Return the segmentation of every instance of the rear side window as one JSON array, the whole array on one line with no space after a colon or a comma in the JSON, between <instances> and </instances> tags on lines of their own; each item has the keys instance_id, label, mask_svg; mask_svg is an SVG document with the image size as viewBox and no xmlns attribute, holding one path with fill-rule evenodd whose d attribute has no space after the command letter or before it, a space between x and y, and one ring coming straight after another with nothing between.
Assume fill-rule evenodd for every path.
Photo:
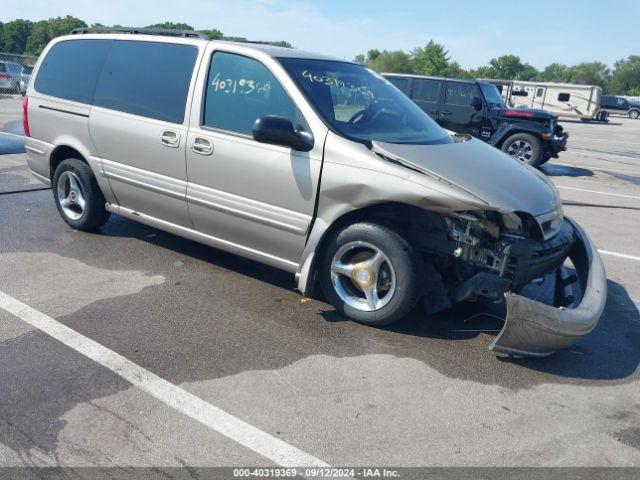
<instances>
[{"instance_id":1,"label":"rear side window","mask_svg":"<svg viewBox=\"0 0 640 480\"><path fill-rule=\"evenodd\" d=\"M386 79L402 92L406 94L408 93L409 82L409 78L390 77Z\"/></svg>"},{"instance_id":2,"label":"rear side window","mask_svg":"<svg viewBox=\"0 0 640 480\"><path fill-rule=\"evenodd\" d=\"M448 83L446 89L445 104L457 106L470 106L471 100L474 96L479 96L476 92L476 88L474 84L458 83Z\"/></svg>"},{"instance_id":3,"label":"rear side window","mask_svg":"<svg viewBox=\"0 0 640 480\"><path fill-rule=\"evenodd\" d=\"M256 118L269 115L283 117L290 120L294 126L305 128L305 123L295 106L273 74L262 64L256 60L239 55L222 52L217 52L213 56L209 70L203 119L204 125L225 130L251 135Z\"/></svg>"},{"instance_id":4,"label":"rear side window","mask_svg":"<svg viewBox=\"0 0 640 480\"><path fill-rule=\"evenodd\" d=\"M185 114L186 101L197 55L197 48L189 45L134 41L114 41L95 89L94 105L115 110L174 123L183 123Z\"/></svg>"},{"instance_id":5,"label":"rear side window","mask_svg":"<svg viewBox=\"0 0 640 480\"><path fill-rule=\"evenodd\" d=\"M560 101L564 102L569 101L570 97L570 94L566 93L560 93L558 96L558 101Z\"/></svg>"},{"instance_id":6,"label":"rear side window","mask_svg":"<svg viewBox=\"0 0 640 480\"><path fill-rule=\"evenodd\" d=\"M416 80L414 84L412 98L417 101L428 102L432 103L437 101L439 96L440 88L440 82L431 80Z\"/></svg>"},{"instance_id":7,"label":"rear side window","mask_svg":"<svg viewBox=\"0 0 640 480\"><path fill-rule=\"evenodd\" d=\"M74 40L56 43L47 54L40 67L34 84L35 90L41 93L64 99L85 103L92 103L96 82L102 68L110 46L113 42L109 40Z\"/></svg>"}]
</instances>

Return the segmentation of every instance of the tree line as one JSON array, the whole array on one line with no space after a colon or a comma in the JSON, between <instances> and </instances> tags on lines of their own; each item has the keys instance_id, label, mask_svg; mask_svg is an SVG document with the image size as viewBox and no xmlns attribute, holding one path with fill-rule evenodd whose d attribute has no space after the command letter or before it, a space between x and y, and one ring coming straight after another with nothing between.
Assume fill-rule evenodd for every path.
<instances>
[{"instance_id":1,"label":"tree line","mask_svg":"<svg viewBox=\"0 0 640 480\"><path fill-rule=\"evenodd\" d=\"M379 72L408 73L465 78L492 78L510 80L528 80L599 85L607 93L640 96L640 55L633 55L615 62L611 70L604 62L584 62L570 66L558 63L552 63L542 70L538 70L515 55L505 55L491 59L488 65L480 66L474 69L463 69L458 62L452 60L446 47L431 40L425 46L416 48L409 52L400 50L392 51L372 49L365 54L358 55L354 60ZM34 21L19 19L4 23L0 22L0 52L37 56L52 38L70 33L74 28L87 27L87 23L78 18L67 15L46 20ZM244 37L225 36L218 28L199 30L214 39L220 39L236 41L247 41ZM183 23L164 22L146 26L150 28L166 28L188 30L194 30L193 26ZM285 41L270 42L285 47L292 48L291 44ZM105 27L97 23L90 27Z\"/></svg>"},{"instance_id":2,"label":"tree line","mask_svg":"<svg viewBox=\"0 0 640 480\"><path fill-rule=\"evenodd\" d=\"M640 96L640 56L636 55L617 61L611 70L604 62L584 62L570 66L558 63L552 63L542 70L538 70L515 55L504 55L490 60L488 65L466 70L461 68L460 64L452 59L444 46L431 40L423 47L416 48L409 53L401 50L391 51L374 49L357 56L353 61L365 65L379 72L404 73L464 78L491 78L509 80L524 80L597 85L603 88L604 93Z\"/></svg>"},{"instance_id":3,"label":"tree line","mask_svg":"<svg viewBox=\"0 0 640 480\"><path fill-rule=\"evenodd\" d=\"M11 53L32 56L38 56L50 40L56 37L67 34L75 28L88 27L87 23L78 18L68 15L64 17L59 17L34 22L29 20L19 19L4 23L0 22L0 52ZM248 41L243 37L225 36L220 30L213 28L211 29L199 30L213 39L219 39L235 41ZM149 28L164 28L186 30L194 30L193 26L183 23L164 22L146 26ZM276 41L272 44L292 48L291 44L285 41ZM93 28L106 26L99 23L91 24ZM120 27L120 25L114 25L111 27Z\"/></svg>"}]
</instances>

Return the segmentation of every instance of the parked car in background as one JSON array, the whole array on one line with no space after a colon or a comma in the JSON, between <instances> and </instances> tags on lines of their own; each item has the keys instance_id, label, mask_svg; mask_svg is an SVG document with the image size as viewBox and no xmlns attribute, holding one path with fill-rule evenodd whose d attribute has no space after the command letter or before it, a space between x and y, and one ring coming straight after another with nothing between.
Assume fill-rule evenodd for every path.
<instances>
[{"instance_id":1,"label":"parked car in background","mask_svg":"<svg viewBox=\"0 0 640 480\"><path fill-rule=\"evenodd\" d=\"M0 91L7 93L20 93L20 75L22 67L17 63L5 61L0 61Z\"/></svg>"},{"instance_id":2,"label":"parked car in background","mask_svg":"<svg viewBox=\"0 0 640 480\"><path fill-rule=\"evenodd\" d=\"M295 273L300 292L312 295L317 284L340 314L368 325L385 325L398 321L421 301L433 312L479 296L506 301L509 318L491 347L497 352L541 357L574 343L595 328L606 300L606 277L598 253L579 224L565 217L557 190L543 174L474 138L447 132L385 79L362 65L291 49L255 44L212 41L200 32L132 29L136 34L93 34L84 29L51 41L39 60L24 100L25 147L30 168L36 177L52 186L54 202L63 220L76 230L95 230L104 224L112 213ZM545 276L556 281L556 296L547 304L519 295L523 287ZM569 257L577 273L570 276L562 266Z\"/></svg>"},{"instance_id":3,"label":"parked car in background","mask_svg":"<svg viewBox=\"0 0 640 480\"><path fill-rule=\"evenodd\" d=\"M519 108L534 108L547 110L560 117L577 118L583 121L596 120L604 120L600 107L602 90L599 86L543 82L529 82L513 80L511 88L510 98L507 104L512 107Z\"/></svg>"},{"instance_id":4,"label":"parked car in background","mask_svg":"<svg viewBox=\"0 0 640 480\"><path fill-rule=\"evenodd\" d=\"M640 104L630 102L628 99L622 97L605 95L601 99L601 110L611 114L625 115L632 119L636 119L640 118Z\"/></svg>"},{"instance_id":5,"label":"parked car in background","mask_svg":"<svg viewBox=\"0 0 640 480\"><path fill-rule=\"evenodd\" d=\"M22 67L20 75L20 93L24 95L25 94L30 80L31 74L33 70L33 66L26 66L26 65Z\"/></svg>"},{"instance_id":6,"label":"parked car in background","mask_svg":"<svg viewBox=\"0 0 640 480\"><path fill-rule=\"evenodd\" d=\"M543 110L507 108L496 86L488 82L402 74L390 74L382 74L401 91L407 95L421 108L443 127L458 133L472 135L500 149L521 161L533 166L539 166L566 149L568 135L558 123L555 115Z\"/></svg>"}]
</instances>

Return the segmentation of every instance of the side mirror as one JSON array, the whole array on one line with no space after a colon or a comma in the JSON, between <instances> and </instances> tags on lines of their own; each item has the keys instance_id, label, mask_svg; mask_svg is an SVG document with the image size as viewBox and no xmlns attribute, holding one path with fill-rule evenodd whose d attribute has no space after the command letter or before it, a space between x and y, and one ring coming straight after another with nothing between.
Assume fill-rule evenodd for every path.
<instances>
[{"instance_id":1,"label":"side mirror","mask_svg":"<svg viewBox=\"0 0 640 480\"><path fill-rule=\"evenodd\" d=\"M294 129L292 122L286 118L275 116L264 116L256 119L253 128L253 138L258 142L291 147L294 150L308 152L313 148L314 142L313 136L309 133Z\"/></svg>"},{"instance_id":2,"label":"side mirror","mask_svg":"<svg viewBox=\"0 0 640 480\"><path fill-rule=\"evenodd\" d=\"M478 97L473 97L471 100L471 106L477 111L481 110L482 108L482 100Z\"/></svg>"}]
</instances>

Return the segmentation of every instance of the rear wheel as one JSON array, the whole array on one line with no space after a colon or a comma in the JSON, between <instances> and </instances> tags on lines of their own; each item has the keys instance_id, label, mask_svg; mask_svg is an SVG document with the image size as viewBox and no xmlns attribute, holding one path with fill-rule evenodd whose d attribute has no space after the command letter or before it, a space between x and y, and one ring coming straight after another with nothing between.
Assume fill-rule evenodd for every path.
<instances>
[{"instance_id":1,"label":"rear wheel","mask_svg":"<svg viewBox=\"0 0 640 480\"><path fill-rule=\"evenodd\" d=\"M628 114L629 118L634 119L638 119L640 116L640 110L633 109L628 112Z\"/></svg>"},{"instance_id":2,"label":"rear wheel","mask_svg":"<svg viewBox=\"0 0 640 480\"><path fill-rule=\"evenodd\" d=\"M402 236L388 227L371 223L356 223L335 233L329 240L323 251L320 268L322 288L327 298L337 310L341 314L363 324L382 326L396 322L406 315L416 304L419 297L418 279L418 263L412 247Z\"/></svg>"},{"instance_id":3,"label":"rear wheel","mask_svg":"<svg viewBox=\"0 0 640 480\"><path fill-rule=\"evenodd\" d=\"M108 219L110 215L105 206L105 199L89 166L84 162L78 159L68 159L61 162L56 169L53 178L52 187L56 206L64 221L72 227L79 230L93 230L103 225Z\"/></svg>"},{"instance_id":4,"label":"rear wheel","mask_svg":"<svg viewBox=\"0 0 640 480\"><path fill-rule=\"evenodd\" d=\"M501 149L513 157L532 166L537 166L543 163L544 148L540 139L530 134L524 133L519 133L508 137L502 145Z\"/></svg>"}]
</instances>

